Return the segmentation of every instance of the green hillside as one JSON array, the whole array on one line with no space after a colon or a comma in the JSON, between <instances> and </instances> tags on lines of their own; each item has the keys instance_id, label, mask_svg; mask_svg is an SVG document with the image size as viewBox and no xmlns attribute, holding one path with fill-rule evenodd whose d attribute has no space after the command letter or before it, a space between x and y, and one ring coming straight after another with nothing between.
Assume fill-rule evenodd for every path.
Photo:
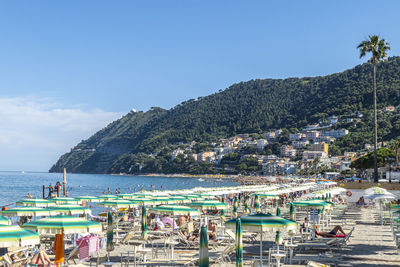
<instances>
[{"instance_id":1,"label":"green hillside","mask_svg":"<svg viewBox=\"0 0 400 267\"><path fill-rule=\"evenodd\" d=\"M243 133L263 133L270 129L284 128L289 129L295 128L299 129L310 123L315 122L330 115L342 115L358 111L369 113L372 107L372 67L367 63L346 71L326 76L282 79L260 79L237 83L222 91L208 96L189 100L180 104L169 110L154 108L146 112L131 112L77 145L71 152L64 154L50 170L52 172L59 172L65 167L71 172L100 173L110 172L114 162L137 157L142 152L147 154L157 152L167 145L192 142L209 142ZM378 103L380 107L400 104L400 57L393 57L379 65L377 78L378 92ZM400 134L392 124L385 136L393 138ZM342 146L348 145L349 141L344 140Z\"/></svg>"}]
</instances>

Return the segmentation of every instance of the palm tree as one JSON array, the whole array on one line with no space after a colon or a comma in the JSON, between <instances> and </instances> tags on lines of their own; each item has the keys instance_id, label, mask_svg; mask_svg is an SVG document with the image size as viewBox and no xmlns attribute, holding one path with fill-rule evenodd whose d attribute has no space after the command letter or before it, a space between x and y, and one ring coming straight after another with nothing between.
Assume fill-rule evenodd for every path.
<instances>
[{"instance_id":1,"label":"palm tree","mask_svg":"<svg viewBox=\"0 0 400 267\"><path fill-rule=\"evenodd\" d=\"M378 35L368 36L367 40L361 42L357 47L360 51L360 58L364 57L369 52L372 54L369 60L373 67L373 82L374 104L374 182L378 182L377 154L377 110L376 87L376 67L379 62L387 58L387 51L391 49L388 42L384 39L380 39Z\"/></svg>"}]
</instances>

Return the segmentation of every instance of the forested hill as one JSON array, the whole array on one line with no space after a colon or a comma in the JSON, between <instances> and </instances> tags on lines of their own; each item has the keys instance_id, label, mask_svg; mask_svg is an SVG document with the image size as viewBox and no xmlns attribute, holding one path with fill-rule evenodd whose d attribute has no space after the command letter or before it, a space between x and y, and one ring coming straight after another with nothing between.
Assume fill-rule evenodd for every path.
<instances>
[{"instance_id":1,"label":"forested hill","mask_svg":"<svg viewBox=\"0 0 400 267\"><path fill-rule=\"evenodd\" d=\"M270 129L285 128L300 128L328 115L339 115L357 111L365 111L372 108L372 68L370 64L363 64L346 71L326 76L282 79L260 79L237 83L224 90L208 96L189 100L180 104L169 110L154 108L146 112L131 112L77 145L71 152L64 154L49 171L54 172L62 171L65 166L69 172L104 173L109 171L112 165L121 155L140 153L138 152L152 153L169 144L185 143L193 141L201 142L210 141L233 136L239 133L262 133ZM400 57L393 57L379 65L377 78L378 92L378 102L381 107L400 104Z\"/></svg>"}]
</instances>

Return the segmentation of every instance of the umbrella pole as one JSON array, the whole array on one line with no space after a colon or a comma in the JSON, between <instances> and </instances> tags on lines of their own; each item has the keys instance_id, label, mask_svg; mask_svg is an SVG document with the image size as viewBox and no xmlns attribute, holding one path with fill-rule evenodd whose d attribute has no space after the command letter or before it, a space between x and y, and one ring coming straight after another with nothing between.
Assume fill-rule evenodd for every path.
<instances>
[{"instance_id":1,"label":"umbrella pole","mask_svg":"<svg viewBox=\"0 0 400 267\"><path fill-rule=\"evenodd\" d=\"M262 237L263 239L263 233L262 228L261 226L261 230L260 243L260 261L261 267L263 266L262 259L262 249L263 241Z\"/></svg>"}]
</instances>

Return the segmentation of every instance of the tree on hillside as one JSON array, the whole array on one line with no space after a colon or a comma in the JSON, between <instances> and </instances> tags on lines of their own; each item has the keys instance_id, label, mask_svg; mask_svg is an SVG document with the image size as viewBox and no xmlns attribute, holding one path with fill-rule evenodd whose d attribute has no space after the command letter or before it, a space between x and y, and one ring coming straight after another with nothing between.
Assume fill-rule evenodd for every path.
<instances>
[{"instance_id":1,"label":"tree on hillside","mask_svg":"<svg viewBox=\"0 0 400 267\"><path fill-rule=\"evenodd\" d=\"M364 170L372 168L375 166L375 160L374 153L371 152L359 158L351 163L350 167L362 170ZM377 164L379 167L383 167L387 164L392 162L395 156L395 152L392 150L388 148L384 147L377 150Z\"/></svg>"},{"instance_id":2,"label":"tree on hillside","mask_svg":"<svg viewBox=\"0 0 400 267\"><path fill-rule=\"evenodd\" d=\"M362 41L357 47L360 51L360 58L364 57L368 53L372 54L369 60L373 67L373 84L374 106L374 182L378 182L378 173L377 150L377 110L376 87L376 67L379 62L387 58L387 51L391 49L388 42L384 39L380 39L378 35L372 35L374 36L369 36L367 40Z\"/></svg>"}]
</instances>

